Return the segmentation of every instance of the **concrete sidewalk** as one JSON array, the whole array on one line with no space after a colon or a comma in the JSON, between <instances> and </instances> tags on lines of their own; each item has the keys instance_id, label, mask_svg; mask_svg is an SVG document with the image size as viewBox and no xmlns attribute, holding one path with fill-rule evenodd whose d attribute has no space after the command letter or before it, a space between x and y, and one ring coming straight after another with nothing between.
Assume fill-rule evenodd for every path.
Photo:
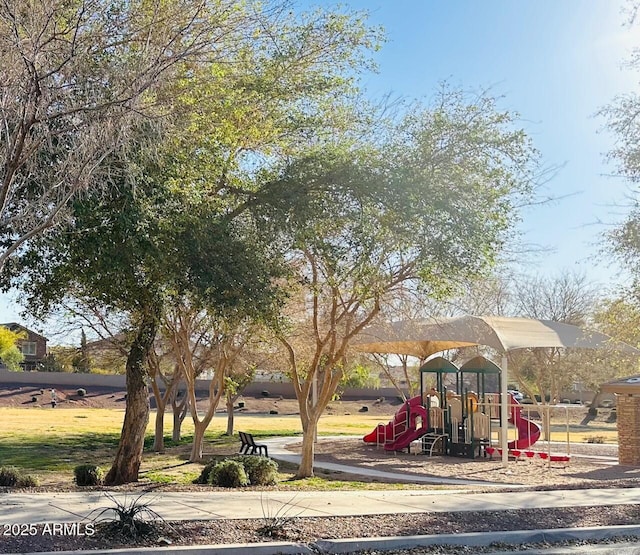
<instances>
[{"instance_id":1,"label":"concrete sidewalk","mask_svg":"<svg viewBox=\"0 0 640 555\"><path fill-rule=\"evenodd\" d=\"M487 488L495 487L506 488L520 488L525 487L519 484L495 483L491 482L418 475L419 474L408 474L379 471L373 468L356 467L335 463L324 462L315 460L314 468L354 474L358 474L369 479L373 478L384 479L401 483L435 484L461 486L481 486ZM261 444L267 445L269 456L273 459L298 465L301 459L301 455L293 453L285 447L288 445L301 442L301 437L279 437L259 440ZM361 439L360 436L323 436L321 440L343 439Z\"/></svg>"},{"instance_id":2,"label":"concrete sidewalk","mask_svg":"<svg viewBox=\"0 0 640 555\"><path fill-rule=\"evenodd\" d=\"M165 520L176 520L261 518L279 513L289 516L334 516L432 512L506 510L516 509L631 504L640 504L640 488L600 489L471 493L453 490L431 491L408 490L374 491L276 492L272 491L184 492L150 493L141 498ZM78 522L96 517L98 511L115 504L103 492L89 492L0 494L0 524L15 523ZM113 497L123 504L136 499L137 495L112 492Z\"/></svg>"}]
</instances>

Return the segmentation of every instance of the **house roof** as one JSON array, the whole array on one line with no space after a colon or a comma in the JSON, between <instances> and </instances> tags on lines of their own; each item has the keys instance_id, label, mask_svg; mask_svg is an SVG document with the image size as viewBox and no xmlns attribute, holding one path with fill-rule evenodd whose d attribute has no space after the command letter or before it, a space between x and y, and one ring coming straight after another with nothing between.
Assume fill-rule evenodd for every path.
<instances>
[{"instance_id":1,"label":"house roof","mask_svg":"<svg viewBox=\"0 0 640 555\"><path fill-rule=\"evenodd\" d=\"M18 323L14 322L4 323L0 324L2 326L7 328L12 331L14 331L17 329L28 332L30 334L37 336L42 339L46 342L48 339L42 335Z\"/></svg>"}]
</instances>

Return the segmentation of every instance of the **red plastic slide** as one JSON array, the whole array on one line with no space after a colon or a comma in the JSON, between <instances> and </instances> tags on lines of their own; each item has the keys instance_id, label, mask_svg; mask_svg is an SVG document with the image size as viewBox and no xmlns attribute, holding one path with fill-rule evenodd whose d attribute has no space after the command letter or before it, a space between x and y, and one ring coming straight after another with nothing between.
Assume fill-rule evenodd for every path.
<instances>
[{"instance_id":1,"label":"red plastic slide","mask_svg":"<svg viewBox=\"0 0 640 555\"><path fill-rule=\"evenodd\" d=\"M363 437L364 441L370 443L384 443L385 450L400 450L408 447L412 441L418 439L426 433L427 419L426 408L422 406L420 395L406 401L396 413L391 421L387 424L380 424L371 432Z\"/></svg>"},{"instance_id":2,"label":"red plastic slide","mask_svg":"<svg viewBox=\"0 0 640 555\"><path fill-rule=\"evenodd\" d=\"M527 419L522 416L522 405L509 393L510 411L509 422L515 425L518 433L518 439L508 442L508 449L525 449L536 443L540 437L541 433L541 428L538 424Z\"/></svg>"}]
</instances>

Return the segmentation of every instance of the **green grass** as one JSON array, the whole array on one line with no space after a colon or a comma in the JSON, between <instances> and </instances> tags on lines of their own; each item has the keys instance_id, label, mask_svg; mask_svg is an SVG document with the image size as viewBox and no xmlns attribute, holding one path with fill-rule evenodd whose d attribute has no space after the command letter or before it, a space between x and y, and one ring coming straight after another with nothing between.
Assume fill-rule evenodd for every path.
<instances>
[{"instance_id":1,"label":"green grass","mask_svg":"<svg viewBox=\"0 0 640 555\"><path fill-rule=\"evenodd\" d=\"M34 408L0 408L0 418L3 423L0 433L0 461L5 465L15 466L26 472L39 474L43 482L73 484L73 467L83 463L93 463L107 469L111 466L119 440L124 413L121 409L59 409L54 413ZM193 432L193 424L190 418L185 419L182 428L182 439L178 443L172 440L171 418L165 421L165 453L159 454L152 452L155 413L152 413L145 440L145 450L139 478L153 484L190 484L200 473L202 465L188 462ZM235 421L236 429L245 430L259 438L301 435L300 418L296 415L236 415ZM326 416L320 420L319 433L330 435L367 433L378 423L379 418L359 415L355 417ZM205 436L205 453L221 458L237 453L238 439L224 435L226 418L215 418ZM327 475L311 481L289 481L297 469L292 465L282 471L284 489L364 489L370 485L360 482L343 481Z\"/></svg>"},{"instance_id":2,"label":"green grass","mask_svg":"<svg viewBox=\"0 0 640 555\"><path fill-rule=\"evenodd\" d=\"M53 412L35 408L0 408L0 460L3 465L14 466L25 472L38 475L43 485L57 483L73 484L73 467L83 463L93 463L107 469L111 466L119 440L124 414L123 410L91 409L60 409ZM182 426L182 439L179 443L171 440L171 418L166 418L165 439L166 453L159 454L152 452L154 417L152 412L145 440L145 450L140 478L154 484L184 484L192 482L200 473L202 465L188 462L194 425L188 417ZM281 480L280 489L302 490L323 489L370 489L412 487L350 480L341 473L318 470L316 478L292 481L296 466L280 463ZM300 418L296 415L235 415L235 428L254 434L258 438L301 435ZM362 414L347 415L326 415L319 420L320 435L362 435L371 431L380 421L381 417ZM205 436L205 456L221 458L237 454L238 439L225 436L226 417L215 417ZM583 443L593 436L610 443L618 440L615 422L609 425L598 422L588 426L572 425L570 429L571 442ZM566 441L566 426L560 423L551 426L551 440Z\"/></svg>"}]
</instances>

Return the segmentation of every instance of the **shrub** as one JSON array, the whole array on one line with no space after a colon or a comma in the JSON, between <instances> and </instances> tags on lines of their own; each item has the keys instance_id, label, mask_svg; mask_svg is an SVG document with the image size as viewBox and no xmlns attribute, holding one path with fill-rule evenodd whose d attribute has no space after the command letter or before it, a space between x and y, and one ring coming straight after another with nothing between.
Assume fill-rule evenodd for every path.
<instances>
[{"instance_id":1,"label":"shrub","mask_svg":"<svg viewBox=\"0 0 640 555\"><path fill-rule=\"evenodd\" d=\"M10 487L14 487L19 485L20 478L20 474L17 468L13 467L8 467L2 466L0 469L0 486Z\"/></svg>"},{"instance_id":2,"label":"shrub","mask_svg":"<svg viewBox=\"0 0 640 555\"><path fill-rule=\"evenodd\" d=\"M273 485L277 484L277 478L278 466L276 462L266 457L251 455L242 455L233 458L242 464L245 470L251 485L256 485L260 486Z\"/></svg>"},{"instance_id":3,"label":"shrub","mask_svg":"<svg viewBox=\"0 0 640 555\"><path fill-rule=\"evenodd\" d=\"M37 478L31 475L22 475L16 467L0 467L0 486L9 487L36 487L38 484Z\"/></svg>"},{"instance_id":4,"label":"shrub","mask_svg":"<svg viewBox=\"0 0 640 555\"><path fill-rule=\"evenodd\" d=\"M210 484L222 487L235 488L249 485L249 481L243 465L238 461L227 459L215 465L211 471L208 480Z\"/></svg>"},{"instance_id":5,"label":"shrub","mask_svg":"<svg viewBox=\"0 0 640 555\"><path fill-rule=\"evenodd\" d=\"M584 438L587 443L596 444L604 444L605 442L605 437L603 436L589 436L591 437L586 437Z\"/></svg>"},{"instance_id":6,"label":"shrub","mask_svg":"<svg viewBox=\"0 0 640 555\"><path fill-rule=\"evenodd\" d=\"M212 470L218 461L212 460L205 465L201 472L199 477L194 480L193 483L198 484L206 484L210 483L209 481L209 477Z\"/></svg>"},{"instance_id":7,"label":"shrub","mask_svg":"<svg viewBox=\"0 0 640 555\"><path fill-rule=\"evenodd\" d=\"M77 396L82 397L84 397L86 394L86 390L83 388L78 388L76 394L77 392Z\"/></svg>"},{"instance_id":8,"label":"shrub","mask_svg":"<svg viewBox=\"0 0 640 555\"><path fill-rule=\"evenodd\" d=\"M268 397L270 396L270 392L267 390L263 390L261 393L262 396L264 397Z\"/></svg>"},{"instance_id":9,"label":"shrub","mask_svg":"<svg viewBox=\"0 0 640 555\"><path fill-rule=\"evenodd\" d=\"M31 398L31 402L35 402L34 403L38 401L38 400L37 396L32 396Z\"/></svg>"},{"instance_id":10,"label":"shrub","mask_svg":"<svg viewBox=\"0 0 640 555\"><path fill-rule=\"evenodd\" d=\"M79 486L96 486L101 484L104 477L104 472L102 468L96 465L90 464L83 464L75 467L74 470L75 483Z\"/></svg>"},{"instance_id":11,"label":"shrub","mask_svg":"<svg viewBox=\"0 0 640 555\"><path fill-rule=\"evenodd\" d=\"M31 475L23 475L19 477L18 483L18 487L35 487L39 486L37 478Z\"/></svg>"}]
</instances>

